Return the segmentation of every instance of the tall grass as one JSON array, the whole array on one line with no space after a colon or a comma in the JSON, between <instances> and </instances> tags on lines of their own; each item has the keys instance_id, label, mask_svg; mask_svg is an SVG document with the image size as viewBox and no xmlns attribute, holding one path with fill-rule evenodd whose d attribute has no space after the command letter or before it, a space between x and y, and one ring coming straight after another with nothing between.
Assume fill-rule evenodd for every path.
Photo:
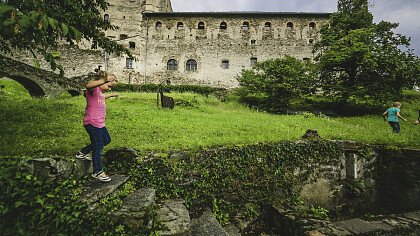
<instances>
[{"instance_id":1,"label":"tall grass","mask_svg":"<svg viewBox=\"0 0 420 236\"><path fill-rule=\"evenodd\" d=\"M106 124L112 138L111 144L107 147L130 147L141 150L149 151L153 150L157 151L175 149L190 149L205 148L223 145L236 145L283 140L298 140L307 129L317 129L323 139L351 140L374 144L380 144L420 148L420 126L414 126L411 121L416 120L420 102L420 94L412 92L408 102L403 102L402 113L410 122L402 123L402 134L393 134L387 123L383 121L381 115L345 118L318 117L310 114L290 116L269 114L253 110L234 102L221 102L213 97L206 97L189 93L170 93L176 102L174 110L159 109L156 105L156 95L149 93L121 93L120 97L107 100L107 119ZM6 87L0 90L0 155L4 156L27 155L31 156L46 155L72 155L90 141L82 125L82 120L85 104L84 96L75 97L65 96L55 99L44 98L40 99L29 98L26 91L10 80L0 80Z\"/></svg>"}]
</instances>

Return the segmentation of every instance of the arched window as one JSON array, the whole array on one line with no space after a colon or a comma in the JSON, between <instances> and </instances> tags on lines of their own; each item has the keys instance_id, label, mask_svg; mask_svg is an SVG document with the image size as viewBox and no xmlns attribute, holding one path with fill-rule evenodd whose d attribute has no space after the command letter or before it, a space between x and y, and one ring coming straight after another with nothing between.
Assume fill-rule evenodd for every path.
<instances>
[{"instance_id":1,"label":"arched window","mask_svg":"<svg viewBox=\"0 0 420 236\"><path fill-rule=\"evenodd\" d=\"M264 29L268 31L269 30L271 30L271 23L270 22L266 22L264 26Z\"/></svg>"},{"instance_id":2,"label":"arched window","mask_svg":"<svg viewBox=\"0 0 420 236\"><path fill-rule=\"evenodd\" d=\"M309 25L309 30L315 30L316 28L316 23L314 22L310 22Z\"/></svg>"},{"instance_id":3,"label":"arched window","mask_svg":"<svg viewBox=\"0 0 420 236\"><path fill-rule=\"evenodd\" d=\"M205 29L205 25L204 22L199 22L198 25L198 29Z\"/></svg>"},{"instance_id":4,"label":"arched window","mask_svg":"<svg viewBox=\"0 0 420 236\"><path fill-rule=\"evenodd\" d=\"M287 29L292 30L293 30L294 26L295 25L291 22L288 22L286 26Z\"/></svg>"},{"instance_id":5,"label":"arched window","mask_svg":"<svg viewBox=\"0 0 420 236\"><path fill-rule=\"evenodd\" d=\"M223 69L229 69L229 60L223 60L221 66Z\"/></svg>"},{"instance_id":6,"label":"arched window","mask_svg":"<svg viewBox=\"0 0 420 236\"><path fill-rule=\"evenodd\" d=\"M220 29L227 29L227 23L225 22L221 22L220 25Z\"/></svg>"},{"instance_id":7,"label":"arched window","mask_svg":"<svg viewBox=\"0 0 420 236\"><path fill-rule=\"evenodd\" d=\"M177 24L177 28L178 30L182 30L184 27L184 26L183 22L178 22Z\"/></svg>"},{"instance_id":8,"label":"arched window","mask_svg":"<svg viewBox=\"0 0 420 236\"><path fill-rule=\"evenodd\" d=\"M162 23L159 21L157 21L155 25L156 30L160 30L162 27Z\"/></svg>"},{"instance_id":9,"label":"arched window","mask_svg":"<svg viewBox=\"0 0 420 236\"><path fill-rule=\"evenodd\" d=\"M186 70L189 71L196 71L197 69L197 62L195 60L191 59L189 59L186 64Z\"/></svg>"},{"instance_id":10,"label":"arched window","mask_svg":"<svg viewBox=\"0 0 420 236\"><path fill-rule=\"evenodd\" d=\"M177 70L178 68L178 62L174 59L170 59L167 63L167 70Z\"/></svg>"},{"instance_id":11,"label":"arched window","mask_svg":"<svg viewBox=\"0 0 420 236\"><path fill-rule=\"evenodd\" d=\"M248 31L249 29L249 22L243 22L242 29L244 31Z\"/></svg>"},{"instance_id":12,"label":"arched window","mask_svg":"<svg viewBox=\"0 0 420 236\"><path fill-rule=\"evenodd\" d=\"M104 21L109 23L110 22L110 18L109 14L104 14Z\"/></svg>"}]
</instances>

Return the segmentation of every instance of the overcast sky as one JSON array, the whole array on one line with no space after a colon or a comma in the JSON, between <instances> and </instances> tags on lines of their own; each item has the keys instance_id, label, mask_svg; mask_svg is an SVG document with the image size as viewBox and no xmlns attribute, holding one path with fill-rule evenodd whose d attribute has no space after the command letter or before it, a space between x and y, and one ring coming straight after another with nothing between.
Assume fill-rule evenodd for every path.
<instances>
[{"instance_id":1,"label":"overcast sky","mask_svg":"<svg viewBox=\"0 0 420 236\"><path fill-rule=\"evenodd\" d=\"M216 12L225 11L256 11L279 12L334 12L337 8L337 0L172 0L172 7L175 12L208 12L212 11ZM370 0L371 7L370 9L374 16L374 21L378 22L382 20L400 24L395 33L399 33L411 37L411 48L415 49L416 54L420 57L420 0Z\"/></svg>"}]
</instances>

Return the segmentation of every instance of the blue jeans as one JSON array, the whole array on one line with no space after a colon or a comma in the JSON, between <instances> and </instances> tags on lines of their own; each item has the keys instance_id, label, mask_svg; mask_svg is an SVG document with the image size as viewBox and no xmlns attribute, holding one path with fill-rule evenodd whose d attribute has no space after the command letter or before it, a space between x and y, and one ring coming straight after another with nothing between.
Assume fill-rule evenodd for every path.
<instances>
[{"instance_id":1,"label":"blue jeans","mask_svg":"<svg viewBox=\"0 0 420 236\"><path fill-rule=\"evenodd\" d=\"M105 146L111 142L111 138L106 128L106 127L101 128L97 128L89 124L84 126L86 130L89 135L91 143L80 150L83 154L87 154L90 152L92 152L93 173L97 173L102 171L102 157L101 159L103 149L104 147Z\"/></svg>"},{"instance_id":2,"label":"blue jeans","mask_svg":"<svg viewBox=\"0 0 420 236\"><path fill-rule=\"evenodd\" d=\"M398 133L400 133L400 126L399 122L392 122L390 121L388 122L391 127L392 127L393 131L393 132Z\"/></svg>"}]
</instances>

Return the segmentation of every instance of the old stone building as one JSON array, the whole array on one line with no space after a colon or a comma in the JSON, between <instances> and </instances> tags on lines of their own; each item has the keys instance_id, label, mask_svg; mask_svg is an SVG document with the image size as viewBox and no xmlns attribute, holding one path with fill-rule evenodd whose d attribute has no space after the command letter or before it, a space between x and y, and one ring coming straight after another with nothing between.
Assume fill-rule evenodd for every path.
<instances>
[{"instance_id":1,"label":"old stone building","mask_svg":"<svg viewBox=\"0 0 420 236\"><path fill-rule=\"evenodd\" d=\"M274 12L173 12L170 0L112 0L112 4L103 17L121 28L117 31L107 32L107 36L119 41L129 47L136 59L110 56L106 63L107 70L114 72L126 82L135 83L155 83L168 80L175 84L183 83L230 87L237 86L236 76L244 69L252 67L256 62L288 55L304 60L313 60L312 45L320 38L319 31L320 27L327 22L329 13L296 13Z\"/></svg>"},{"instance_id":2,"label":"old stone building","mask_svg":"<svg viewBox=\"0 0 420 236\"><path fill-rule=\"evenodd\" d=\"M230 88L238 85L236 78L243 69L249 69L257 62L286 55L290 55L303 60L313 60L312 46L320 37L319 33L320 27L326 23L330 13L272 12L173 12L170 0L108 0L110 6L103 14L104 19L119 27L119 30L110 30L106 32L107 37L124 45L130 49L135 58L129 58L122 56L111 55L101 50L90 50L88 43L77 48L62 49L61 63L64 67L66 77L79 76L91 72L98 66L116 74L120 81L127 83L159 83L163 81L169 81L173 84L197 84L226 87ZM26 62L31 64L33 59L29 54L23 57Z\"/></svg>"}]
</instances>

